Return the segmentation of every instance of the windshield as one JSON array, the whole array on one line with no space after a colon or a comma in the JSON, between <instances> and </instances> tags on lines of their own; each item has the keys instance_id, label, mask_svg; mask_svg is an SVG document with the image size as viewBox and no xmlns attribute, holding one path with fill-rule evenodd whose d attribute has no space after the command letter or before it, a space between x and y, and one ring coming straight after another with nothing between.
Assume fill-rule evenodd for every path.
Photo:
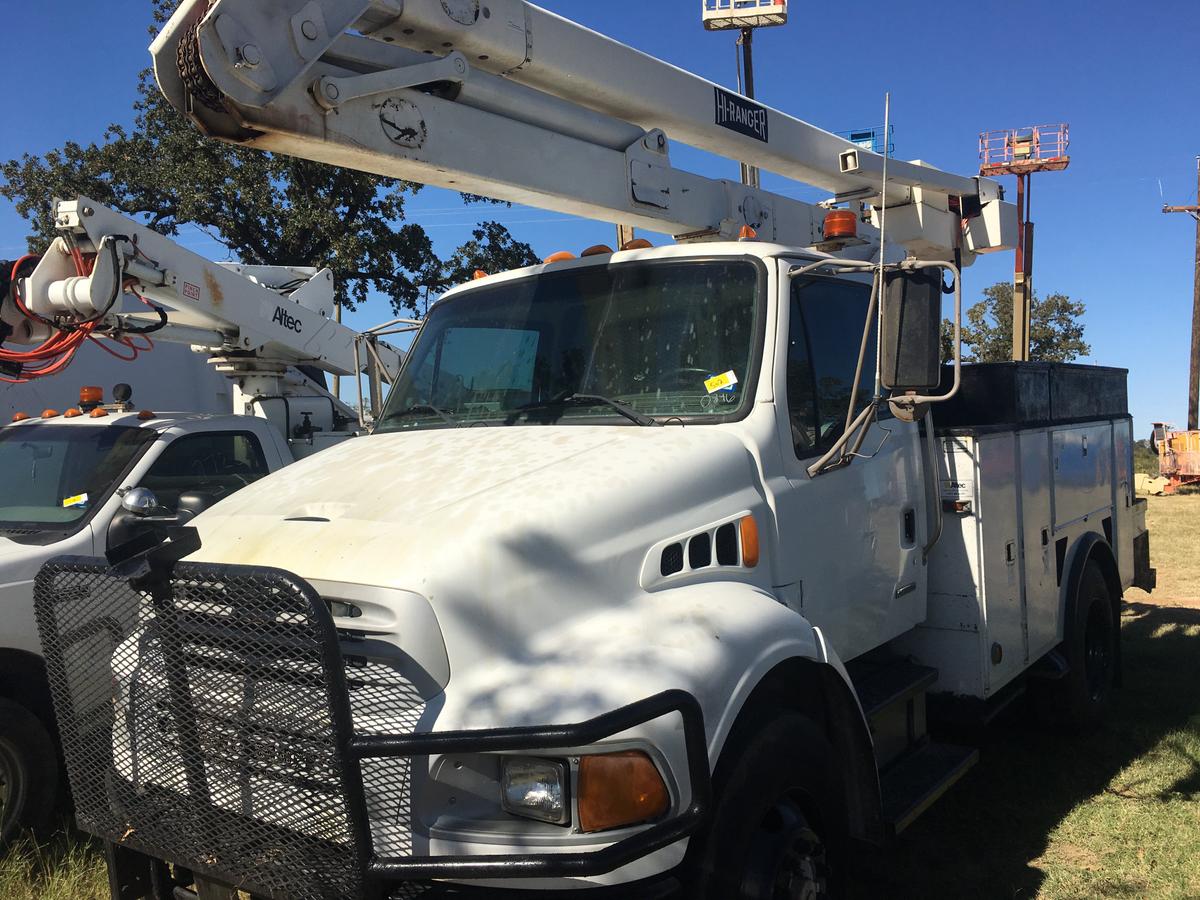
<instances>
[{"instance_id":1,"label":"windshield","mask_svg":"<svg viewBox=\"0 0 1200 900\"><path fill-rule=\"evenodd\" d=\"M69 529L86 517L89 511L105 501L129 466L144 447L156 438L154 430L130 427L40 424L0 429L0 531Z\"/></svg>"},{"instance_id":2,"label":"windshield","mask_svg":"<svg viewBox=\"0 0 1200 900\"><path fill-rule=\"evenodd\" d=\"M759 304L759 266L745 258L583 267L516 280L453 297L433 306L376 431L478 424L546 424L565 419L647 425L651 420L715 421L744 409L755 351Z\"/></svg>"}]
</instances>

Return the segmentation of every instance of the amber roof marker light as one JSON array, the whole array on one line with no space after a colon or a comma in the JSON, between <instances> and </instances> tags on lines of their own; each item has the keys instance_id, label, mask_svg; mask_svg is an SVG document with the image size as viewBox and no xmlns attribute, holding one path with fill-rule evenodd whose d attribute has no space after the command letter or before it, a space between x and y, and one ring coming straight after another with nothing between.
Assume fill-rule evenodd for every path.
<instances>
[{"instance_id":1,"label":"amber roof marker light","mask_svg":"<svg viewBox=\"0 0 1200 900\"><path fill-rule=\"evenodd\" d=\"M823 224L824 236L826 240L853 238L857 236L857 229L858 219L857 215L853 210L835 209L826 213Z\"/></svg>"}]
</instances>

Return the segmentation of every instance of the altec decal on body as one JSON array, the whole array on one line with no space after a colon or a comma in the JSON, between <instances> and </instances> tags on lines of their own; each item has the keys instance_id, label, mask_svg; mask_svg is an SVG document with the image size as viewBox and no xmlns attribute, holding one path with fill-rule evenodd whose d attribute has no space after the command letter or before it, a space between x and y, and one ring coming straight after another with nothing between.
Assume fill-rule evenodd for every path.
<instances>
[{"instance_id":1,"label":"altec decal on body","mask_svg":"<svg viewBox=\"0 0 1200 900\"><path fill-rule=\"evenodd\" d=\"M272 322L297 333L302 333L302 326L301 321L294 317L283 307L277 307L272 317Z\"/></svg>"},{"instance_id":2,"label":"altec decal on body","mask_svg":"<svg viewBox=\"0 0 1200 900\"><path fill-rule=\"evenodd\" d=\"M766 143L769 139L768 126L768 112L766 108L736 94L715 87L715 124Z\"/></svg>"}]
</instances>

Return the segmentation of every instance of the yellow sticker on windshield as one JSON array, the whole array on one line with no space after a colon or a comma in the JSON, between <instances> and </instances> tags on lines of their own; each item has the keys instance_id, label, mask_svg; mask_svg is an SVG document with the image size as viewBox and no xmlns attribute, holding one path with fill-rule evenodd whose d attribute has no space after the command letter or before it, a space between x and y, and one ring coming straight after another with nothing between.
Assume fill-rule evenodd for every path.
<instances>
[{"instance_id":1,"label":"yellow sticker on windshield","mask_svg":"<svg viewBox=\"0 0 1200 900\"><path fill-rule=\"evenodd\" d=\"M704 385L708 393L711 394L721 390L730 389L739 382L733 369L724 373L712 376L704 381Z\"/></svg>"},{"instance_id":2,"label":"yellow sticker on windshield","mask_svg":"<svg viewBox=\"0 0 1200 900\"><path fill-rule=\"evenodd\" d=\"M88 498L88 494L85 493L65 498L62 502L63 508L68 508L86 505Z\"/></svg>"}]
</instances>

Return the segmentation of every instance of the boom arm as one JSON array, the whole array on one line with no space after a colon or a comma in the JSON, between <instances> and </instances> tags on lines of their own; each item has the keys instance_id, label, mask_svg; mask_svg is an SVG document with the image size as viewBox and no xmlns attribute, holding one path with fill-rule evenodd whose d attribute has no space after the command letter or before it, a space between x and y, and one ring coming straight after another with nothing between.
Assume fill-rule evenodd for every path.
<instances>
[{"instance_id":1,"label":"boom arm","mask_svg":"<svg viewBox=\"0 0 1200 900\"><path fill-rule=\"evenodd\" d=\"M157 339L192 344L222 358L240 372L266 371L291 366L311 366L336 375L357 375L377 354L389 381L399 369L400 353L385 343L374 342L374 355L359 347L365 336L333 320L334 297L332 273L327 269L221 264L204 259L164 236L85 197L57 204L56 221L60 235L19 289L31 316L25 323L24 342L45 338L53 328L67 329L91 322L100 333L114 337L149 332ZM151 302L153 309L132 313L123 311L122 293L128 290ZM90 260L90 271L80 272L77 257Z\"/></svg>"},{"instance_id":2,"label":"boom arm","mask_svg":"<svg viewBox=\"0 0 1200 900\"><path fill-rule=\"evenodd\" d=\"M881 204L883 159L814 126L724 90L719 86L519 0L186 0L151 46L157 79L167 98L206 133L226 140L366 171L674 234L682 240L733 238L748 224L763 238L805 247L822 245L824 208L732 182L705 178L672 167L667 134L698 147L830 190L833 202ZM1002 202L999 185L986 179L960 177L922 164L888 161L888 237L912 252L943 258L1005 248L1015 239L1015 207ZM878 246L878 235L867 225L861 232Z\"/></svg>"}]
</instances>

